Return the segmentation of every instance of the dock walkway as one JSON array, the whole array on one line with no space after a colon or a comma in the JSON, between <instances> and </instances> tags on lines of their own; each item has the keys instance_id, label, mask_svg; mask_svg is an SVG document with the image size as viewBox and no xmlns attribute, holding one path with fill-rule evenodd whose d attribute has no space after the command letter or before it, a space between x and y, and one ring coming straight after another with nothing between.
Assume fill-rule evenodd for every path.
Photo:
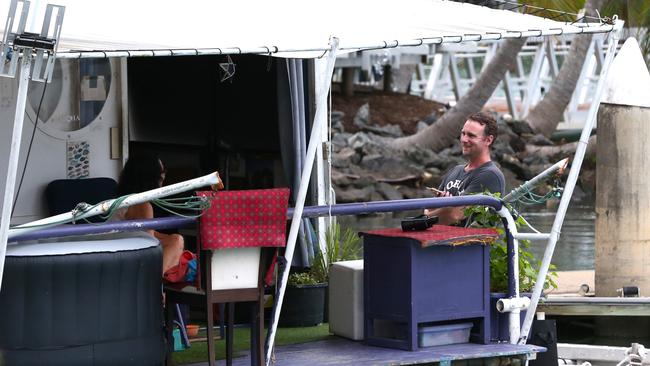
<instances>
[{"instance_id":1,"label":"dock walkway","mask_svg":"<svg viewBox=\"0 0 650 366\"><path fill-rule=\"evenodd\" d=\"M328 365L353 365L357 366L370 365L412 365L438 363L442 366L449 366L452 361L502 357L521 358L525 359L533 357L537 352L544 352L546 348L530 345L514 345L505 343L484 345L480 344L460 344L423 348L417 351L406 351L365 345L364 343L336 337L332 337L331 339L315 342L283 346L277 347L275 352L276 362L272 365L283 366ZM251 364L249 356L233 359L233 366L247 366ZM208 365L206 362L192 365L193 366Z\"/></svg>"}]
</instances>

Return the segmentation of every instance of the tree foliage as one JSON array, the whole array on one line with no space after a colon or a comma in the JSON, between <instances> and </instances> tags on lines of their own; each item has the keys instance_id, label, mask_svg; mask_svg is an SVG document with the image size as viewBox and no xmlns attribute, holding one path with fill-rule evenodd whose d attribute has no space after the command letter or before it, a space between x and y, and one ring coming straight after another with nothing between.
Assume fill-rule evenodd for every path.
<instances>
[{"instance_id":1,"label":"tree foliage","mask_svg":"<svg viewBox=\"0 0 650 366\"><path fill-rule=\"evenodd\" d=\"M557 76L554 80L548 92L540 102L532 108L529 114L525 118L533 130L548 137L556 130L558 123L562 121L564 111L570 102L578 81L593 35L575 35L569 52L566 57ZM551 8L569 12L577 12L584 7L585 15L592 16L612 17L616 15L626 21L625 27L633 30L629 35L639 39L647 63L650 50L650 38L647 30L650 25L650 1L644 0L582 0L578 1L556 0L526 0L526 3L537 6Z\"/></svg>"}]
</instances>

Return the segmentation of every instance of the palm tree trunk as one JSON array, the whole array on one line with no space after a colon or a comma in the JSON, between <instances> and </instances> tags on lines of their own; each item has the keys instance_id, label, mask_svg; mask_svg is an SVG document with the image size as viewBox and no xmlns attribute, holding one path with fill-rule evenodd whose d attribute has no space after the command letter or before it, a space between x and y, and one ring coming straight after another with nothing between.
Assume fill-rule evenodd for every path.
<instances>
[{"instance_id":1,"label":"palm tree trunk","mask_svg":"<svg viewBox=\"0 0 650 366\"><path fill-rule=\"evenodd\" d=\"M504 76L506 71L514 65L518 53L526 42L525 38L512 38L504 41L470 90L462 97L453 108L448 111L437 121L432 125L416 134L396 139L391 142L391 148L403 149L413 145L417 145L423 148L428 148L434 151L439 151L451 145L459 136L460 131L467 117L473 113L480 111Z\"/></svg>"},{"instance_id":2,"label":"palm tree trunk","mask_svg":"<svg viewBox=\"0 0 650 366\"><path fill-rule=\"evenodd\" d=\"M540 133L548 137L556 130L557 126L563 119L563 115L564 111L570 102L578 81L582 67L583 67L591 41L593 37L590 33L583 35L577 35L573 38L569 52L563 63L557 76L554 80L548 92L540 102L532 108L528 115L524 118L535 132ZM587 0L585 4L585 14L593 15L593 9L601 8L605 0Z\"/></svg>"}]
</instances>

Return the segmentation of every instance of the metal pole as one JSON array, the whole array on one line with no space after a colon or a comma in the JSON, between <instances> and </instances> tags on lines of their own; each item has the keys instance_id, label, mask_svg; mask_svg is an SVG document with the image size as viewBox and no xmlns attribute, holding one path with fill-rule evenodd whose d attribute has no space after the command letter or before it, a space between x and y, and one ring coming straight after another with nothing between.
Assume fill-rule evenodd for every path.
<instances>
[{"instance_id":1,"label":"metal pole","mask_svg":"<svg viewBox=\"0 0 650 366\"><path fill-rule=\"evenodd\" d=\"M550 234L544 233L520 233L514 238L521 240L548 240L550 236Z\"/></svg>"},{"instance_id":2,"label":"metal pole","mask_svg":"<svg viewBox=\"0 0 650 366\"><path fill-rule=\"evenodd\" d=\"M512 234L509 230L506 230L505 234L506 236L507 248L507 256L508 290L507 297L512 297L516 296L517 292L517 287L516 280L518 277L518 270L515 270L515 264L518 260L516 262L515 257L514 238ZM502 218L503 225L507 228L508 224L506 219Z\"/></svg>"},{"instance_id":3,"label":"metal pole","mask_svg":"<svg viewBox=\"0 0 650 366\"><path fill-rule=\"evenodd\" d=\"M22 134L29 80L31 71L32 49L23 49L21 60L21 67L14 123L7 172L2 212L0 219L0 287L1 289L3 275L5 258L9 232L9 228L13 203L15 186L19 156ZM19 52L16 50L13 57L20 57Z\"/></svg>"},{"instance_id":4,"label":"metal pole","mask_svg":"<svg viewBox=\"0 0 650 366\"><path fill-rule=\"evenodd\" d=\"M518 251L519 247L519 243L516 238L518 234L517 227L515 222L507 207L504 206L496 212L501 216L505 228L508 247L508 265L509 297L517 303L519 298L519 256ZM519 308L515 308L510 311L509 316L509 327L510 343L515 345L520 336L519 327L520 323Z\"/></svg>"},{"instance_id":5,"label":"metal pole","mask_svg":"<svg viewBox=\"0 0 650 366\"><path fill-rule=\"evenodd\" d=\"M10 241L17 242L72 236L100 234L137 231L169 229L188 227L195 227L197 219L190 217L170 216L172 217L165 217L148 219L128 220L90 224L60 225L21 234L12 237Z\"/></svg>"},{"instance_id":6,"label":"metal pole","mask_svg":"<svg viewBox=\"0 0 650 366\"><path fill-rule=\"evenodd\" d=\"M322 125L326 120L323 116L322 110L327 107L327 97L329 89L331 85L331 80L339 42L337 38L332 38L327 58L327 67L325 73L325 78L321 87L317 92L316 97L316 115L311 134L307 152L302 169L300 184L292 219L289 235L285 252L286 265L281 274L278 285L277 297L273 308L272 321L267 337L265 357L266 365L269 365L274 344L274 340L287 282L288 278L299 227L301 221L303 209L317 148L321 147L320 140L320 136L322 129Z\"/></svg>"},{"instance_id":7,"label":"metal pole","mask_svg":"<svg viewBox=\"0 0 650 366\"><path fill-rule=\"evenodd\" d=\"M565 158L531 179L530 181L527 181L518 187L514 189L502 199L506 202L512 202L516 200L532 189L536 186L542 181L546 180L549 176L553 174L558 170L561 174L566 167L568 163L568 158Z\"/></svg>"},{"instance_id":8,"label":"metal pole","mask_svg":"<svg viewBox=\"0 0 650 366\"><path fill-rule=\"evenodd\" d=\"M499 211L502 207L502 202L494 197L480 195L467 195L469 196L437 197L414 199L342 204L335 205L307 206L303 208L302 218L313 218L331 216L364 214L374 212L395 212L428 208L449 207L458 207L476 205L491 207ZM114 222L106 222L99 224L60 225L55 227L41 228L31 232L18 234L12 237L12 241L24 241L66 236L81 235L127 231L138 231L152 229L163 229L183 227L195 224L196 219L191 217L164 217L155 219L129 220ZM518 238L533 235L538 238L540 234L516 233L513 237ZM287 208L287 219L293 218L294 208Z\"/></svg>"},{"instance_id":9,"label":"metal pole","mask_svg":"<svg viewBox=\"0 0 650 366\"><path fill-rule=\"evenodd\" d=\"M301 109L305 106L301 103L302 97L299 85L297 65L300 61L295 59L286 59L287 71L290 87L290 98L292 109L292 120L294 151L294 158L293 193L294 203L297 199L296 187L299 187L300 181L299 171L301 172L303 164L305 131L304 133L304 119L301 118ZM305 235L305 227L304 222L300 223L298 241L300 245L302 260L302 265L310 265L309 261L310 257L308 253L307 242Z\"/></svg>"},{"instance_id":10,"label":"metal pole","mask_svg":"<svg viewBox=\"0 0 650 366\"><path fill-rule=\"evenodd\" d=\"M538 45L531 68L531 71L528 77L528 82L527 82L525 99L522 105L521 116L527 116L533 102L537 102L537 100L533 100L538 93L542 76L541 74L542 68L545 58L546 47L549 43L548 38L545 38L542 44Z\"/></svg>"},{"instance_id":11,"label":"metal pole","mask_svg":"<svg viewBox=\"0 0 650 366\"><path fill-rule=\"evenodd\" d=\"M498 210L502 207L501 201L492 197L480 195L466 196L401 200L333 205L309 206L303 208L302 218L318 218L327 216L350 215L374 212L395 212L427 208L478 205L488 206ZM152 219L134 220L129 220L96 224L62 225L40 229L29 232L12 235L12 241L19 241L34 240L58 237L128 231L139 231L151 229L155 230L184 227L195 224L196 219L191 217L165 217ZM536 234L518 233L513 236L519 238L532 239L528 236L534 235L537 240L544 235L548 238L547 234ZM294 208L287 208L287 218L293 217Z\"/></svg>"},{"instance_id":12,"label":"metal pole","mask_svg":"<svg viewBox=\"0 0 650 366\"><path fill-rule=\"evenodd\" d=\"M560 235L561 229L564 219L578 176L584 157L592 129L596 119L596 115L605 83L606 76L612 62L615 53L623 23L622 21L617 21L615 25L615 30L611 33L609 47L606 59L592 103L588 112L587 119L582 131L580 139L569 174L563 195L561 199L551 231L549 239L534 287L530 306L521 329L519 344L525 344L530 330L537 305L540 297L557 241Z\"/></svg>"},{"instance_id":13,"label":"metal pole","mask_svg":"<svg viewBox=\"0 0 650 366\"><path fill-rule=\"evenodd\" d=\"M353 51L377 49L386 49L398 47L411 47L434 44L487 41L496 41L504 39L567 35L568 34L605 33L613 30L613 26L608 24L596 25L592 24L577 24L538 30L508 31L480 34L467 34L451 35L427 38L382 40L375 43L357 44L351 44L341 48L340 51ZM57 59L103 58L116 57L143 57L176 56L216 55L237 54L258 54L262 55L277 54L282 57L286 53L311 53L319 55L329 50L325 47L285 48L269 45L270 46L250 47L205 48L201 49L160 49L117 51L108 50L104 51L66 51L57 53Z\"/></svg>"}]
</instances>

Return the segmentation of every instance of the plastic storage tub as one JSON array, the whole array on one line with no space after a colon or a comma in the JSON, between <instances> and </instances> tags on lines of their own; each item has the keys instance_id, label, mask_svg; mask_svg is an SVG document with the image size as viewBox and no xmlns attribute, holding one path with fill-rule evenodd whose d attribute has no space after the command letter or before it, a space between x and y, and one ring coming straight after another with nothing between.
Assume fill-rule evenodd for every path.
<instances>
[{"instance_id":1,"label":"plastic storage tub","mask_svg":"<svg viewBox=\"0 0 650 366\"><path fill-rule=\"evenodd\" d=\"M463 343L468 343L469 341L470 331L473 325L472 323L461 323L457 324L452 324L431 326L419 327L418 330L418 347L427 347L445 345Z\"/></svg>"}]
</instances>

